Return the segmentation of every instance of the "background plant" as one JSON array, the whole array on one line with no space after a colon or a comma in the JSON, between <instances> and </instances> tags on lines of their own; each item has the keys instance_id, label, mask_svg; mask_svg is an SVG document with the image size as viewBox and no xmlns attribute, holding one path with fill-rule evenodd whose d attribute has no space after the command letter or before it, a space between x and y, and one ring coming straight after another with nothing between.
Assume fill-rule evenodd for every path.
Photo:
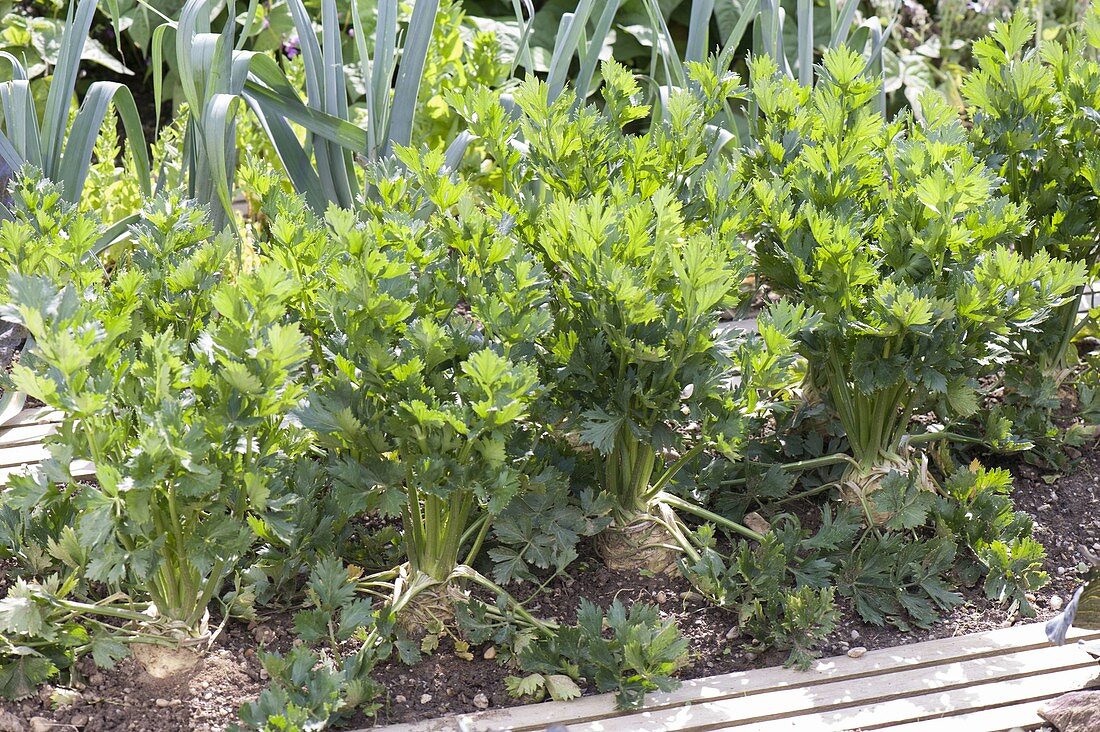
<instances>
[{"instance_id":1,"label":"background plant","mask_svg":"<svg viewBox=\"0 0 1100 732\"><path fill-rule=\"evenodd\" d=\"M997 24L993 33L973 45L978 68L966 78L963 90L974 125L971 136L978 152L991 162L1002 178L1001 192L1019 205L1027 205L1034 224L1015 246L1027 257L1039 252L1078 263L1092 280L1096 277L1100 234L1096 221L1100 160L1095 141L1099 125L1092 110L1100 100L1100 70L1096 50L1100 44L1100 11L1094 5L1079 32L1070 32L1062 42L1049 41L1036 48L1031 45L1037 27L1022 13ZM1072 341L1080 326L1078 312L1084 285L1083 281L1047 321L1021 339L1026 356L1006 369L1006 383L1020 429L1052 455L1052 441L1073 437L1050 423L1050 412L1061 404L1061 388L1078 360Z\"/></svg>"},{"instance_id":2,"label":"background plant","mask_svg":"<svg viewBox=\"0 0 1100 732\"><path fill-rule=\"evenodd\" d=\"M142 127L132 92L124 84L102 81L93 83L87 90L80 108L70 124L70 111L83 50L99 0L78 0L69 9L46 101L40 115L28 72L20 60L6 51L0 54L10 67L11 80L0 82L0 108L3 112L3 127L0 131L0 159L7 168L5 179L28 164L40 169L47 178L61 185L64 199L71 202L80 201L96 141L109 109L114 105L130 139L144 142ZM144 144L133 144L131 148L135 173L147 195L150 191L149 159Z\"/></svg>"}]
</instances>

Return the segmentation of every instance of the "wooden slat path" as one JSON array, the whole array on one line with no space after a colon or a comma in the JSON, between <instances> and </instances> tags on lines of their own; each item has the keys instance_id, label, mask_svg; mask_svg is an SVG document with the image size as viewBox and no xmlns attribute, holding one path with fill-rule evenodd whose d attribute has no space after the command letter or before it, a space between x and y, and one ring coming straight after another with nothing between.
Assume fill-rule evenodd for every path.
<instances>
[{"instance_id":1,"label":"wooden slat path","mask_svg":"<svg viewBox=\"0 0 1100 732\"><path fill-rule=\"evenodd\" d=\"M844 656L819 660L809 672L772 668L727 674L688 681L673 693L648 695L644 709L630 712L616 711L612 695L589 696L570 702L550 702L380 728L388 732L495 732L499 731L532 732L560 724L572 732L642 732L732 729L742 732L836 732L883 729L928 732L943 730L986 732L1016 728L1035 729L1042 723L1036 712L1043 701L1082 687L1100 673L1100 666L1073 642L1059 648L1048 645L1041 622L993 631L870 651L857 660ZM1071 641L1100 639L1100 632L1071 631Z\"/></svg>"},{"instance_id":2,"label":"wooden slat path","mask_svg":"<svg viewBox=\"0 0 1100 732\"><path fill-rule=\"evenodd\" d=\"M10 476L27 471L28 467L38 464L50 455L42 443L44 439L55 432L62 416L60 412L46 407L25 409L0 426L0 485L5 484ZM91 463L85 460L76 460L70 467L70 471L74 477L83 477L95 474Z\"/></svg>"}]
</instances>

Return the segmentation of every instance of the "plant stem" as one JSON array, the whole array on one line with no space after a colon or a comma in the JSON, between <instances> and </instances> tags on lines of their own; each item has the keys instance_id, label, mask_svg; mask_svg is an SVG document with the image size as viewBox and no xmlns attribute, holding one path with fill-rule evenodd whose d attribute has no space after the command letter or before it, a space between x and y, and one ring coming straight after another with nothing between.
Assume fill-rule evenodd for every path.
<instances>
[{"instance_id":1,"label":"plant stem","mask_svg":"<svg viewBox=\"0 0 1100 732\"><path fill-rule=\"evenodd\" d=\"M764 541L762 535L744 526L733 521L671 494L662 493L655 498L660 502L687 512L735 532L745 537L758 542Z\"/></svg>"},{"instance_id":2,"label":"plant stem","mask_svg":"<svg viewBox=\"0 0 1100 732\"><path fill-rule=\"evenodd\" d=\"M845 453L835 453L835 454L789 463L771 463L755 462L750 464L769 468L777 467L789 472L809 470L853 461L851 457ZM747 478L737 478L720 482L724 486L743 485L747 482Z\"/></svg>"}]
</instances>

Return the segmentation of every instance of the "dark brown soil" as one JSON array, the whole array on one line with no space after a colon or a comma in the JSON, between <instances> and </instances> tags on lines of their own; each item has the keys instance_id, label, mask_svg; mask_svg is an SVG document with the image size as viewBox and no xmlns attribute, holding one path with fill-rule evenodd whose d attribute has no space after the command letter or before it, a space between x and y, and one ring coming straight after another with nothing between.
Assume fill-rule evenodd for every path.
<instances>
[{"instance_id":1,"label":"dark brown soil","mask_svg":"<svg viewBox=\"0 0 1100 732\"><path fill-rule=\"evenodd\" d=\"M133 659L125 659L112 670L97 670L91 662L81 666L85 681L72 690L60 690L48 685L41 688L37 696L18 702L0 703L0 731L9 732L4 723L16 718L25 725L10 732L37 732L41 729L59 732L81 730L87 732L172 732L176 731L211 732L224 730L236 720L236 710L242 702L255 698L267 684L256 654L258 648L285 649L291 640L285 622L250 627L242 623L231 624L193 670L163 680L151 678Z\"/></svg>"},{"instance_id":2,"label":"dark brown soil","mask_svg":"<svg viewBox=\"0 0 1100 732\"><path fill-rule=\"evenodd\" d=\"M9 323L0 323L0 368L6 373L10 371L13 363L17 360L18 353L25 339L25 333L21 326Z\"/></svg>"},{"instance_id":3,"label":"dark brown soil","mask_svg":"<svg viewBox=\"0 0 1100 732\"><path fill-rule=\"evenodd\" d=\"M19 718L30 732L32 717L64 725L53 730L137 730L159 732L223 730L233 722L239 704L256 696L265 684L255 653L258 637L270 648L286 649L290 641L289 622L280 617L257 629L233 622L194 672L172 682L153 682L130 660L111 671L89 671L76 703L56 709L50 702L53 688L20 703L0 704L0 731L6 719ZM1015 505L1036 518L1035 536L1047 546L1050 584L1035 594L1036 618L1022 618L989 602L979 588L963 592L966 601L930 630L908 632L866 625L845 606L843 621L821 649L824 655L840 654L855 646L882 648L1051 618L1078 585L1078 564L1089 562L1088 553L1100 554L1100 454L1091 453L1068 473L1050 484L1039 470L1016 459L1009 464L1016 476ZM594 560L584 556L572 568L571 576L554 581L529 607L537 615L572 622L581 596L607 605L616 597L625 603L651 602L676 621L693 648L681 676L688 678L781 664L786 654L773 651L758 656L745 650L746 639L737 637L733 615L703 603L680 577L649 577L606 571ZM450 640L444 640L437 652L411 668L394 659L378 668L376 677L388 689L376 719L354 718L351 727L407 721L517 704L505 693L503 678L516 672L484 658L489 646L473 647L474 661L459 659Z\"/></svg>"}]
</instances>

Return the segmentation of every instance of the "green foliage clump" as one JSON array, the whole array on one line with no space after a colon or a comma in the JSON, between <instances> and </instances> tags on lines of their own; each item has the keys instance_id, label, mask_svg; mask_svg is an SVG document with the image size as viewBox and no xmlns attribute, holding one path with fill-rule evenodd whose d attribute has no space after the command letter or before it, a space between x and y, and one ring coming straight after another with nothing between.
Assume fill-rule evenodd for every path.
<instances>
[{"instance_id":1,"label":"green foliage clump","mask_svg":"<svg viewBox=\"0 0 1100 732\"><path fill-rule=\"evenodd\" d=\"M684 566L685 572L702 595L717 605L731 609L736 615L738 624L753 640L754 650L771 647L790 651L785 664L805 669L810 666L816 646L834 630L839 619L834 587L829 586L831 562L813 556L809 549L821 550L828 544L834 546L855 531L855 524L843 524L843 513L840 522L831 522L813 538L801 538L797 521L791 517L780 522L783 530L768 533L759 544L738 541L727 561L713 546L713 539L705 527L696 533L703 537L704 548L697 560Z\"/></svg>"},{"instance_id":2,"label":"green foliage clump","mask_svg":"<svg viewBox=\"0 0 1100 732\"><path fill-rule=\"evenodd\" d=\"M943 486L946 496L936 498L935 523L950 531L967 551L956 558L954 570L963 584L974 585L984 576L984 589L990 598L1019 610L1021 614L1030 617L1036 613L1025 595L1047 584L1048 577L1042 566L1046 550L1031 537L1033 521L1028 514L1014 510L1010 495L1011 477L1007 470L987 470L973 463L969 468L956 470Z\"/></svg>"},{"instance_id":3,"label":"green foliage clump","mask_svg":"<svg viewBox=\"0 0 1100 732\"><path fill-rule=\"evenodd\" d=\"M645 693L652 691L671 691L680 684L672 675L686 659L688 644L680 635L674 622L660 620L657 606L640 603L633 604L629 610L616 599L605 613L597 604L581 599L576 625L559 627L554 638L533 642L520 653L519 662L522 669L541 678L514 679L509 686L520 695L530 692L549 681L548 690L558 698L569 698L568 684L556 677L590 681L599 692L615 692L618 706L623 709L637 708L643 703ZM559 684L556 693L553 684Z\"/></svg>"},{"instance_id":4,"label":"green foliage clump","mask_svg":"<svg viewBox=\"0 0 1100 732\"><path fill-rule=\"evenodd\" d=\"M966 79L962 89L973 125L971 136L977 152L1000 174L1002 194L1026 208L1034 224L1019 240L1015 248L1026 256L1041 252L1077 263L1095 281L1100 253L1100 124L1095 111L1100 103L1100 6L1092 5L1082 24L1059 41L1049 40L1031 47L1036 28L1024 12L997 23L991 35L973 44L977 67ZM1062 404L1064 384L1079 366L1073 339L1079 331L1078 312L1084 287L1083 281L1051 317L1023 337L1020 346L1026 356L1006 366L1008 412L1021 434L1036 443L1037 459L1064 464L1063 444L1082 444L1087 435L1080 425L1055 425L1051 414Z\"/></svg>"},{"instance_id":5,"label":"green foliage clump","mask_svg":"<svg viewBox=\"0 0 1100 732\"><path fill-rule=\"evenodd\" d=\"M96 257L102 244L102 229L94 215L82 213L77 206L64 200L59 186L44 178L37 169L27 166L10 186L9 217L0 222L0 272L45 277L54 282L71 282L75 287L82 289L102 279L103 271ZM6 299L6 292L0 299Z\"/></svg>"},{"instance_id":6,"label":"green foliage clump","mask_svg":"<svg viewBox=\"0 0 1100 732\"><path fill-rule=\"evenodd\" d=\"M147 209L132 257L109 279L80 291L75 286L12 272L7 279L11 304L6 306L4 316L25 326L37 344L12 371L13 385L66 415L56 436L50 439L51 458L37 471L12 479L1 501L29 515L74 511L73 529L85 560L72 569L85 579L121 589L136 603L152 602L157 616L186 635L202 632L207 607L254 539L246 517L265 512L271 478L280 463L296 454L304 444L284 421L303 393L297 379L308 351L298 327L286 322L287 279L276 265L265 264L250 272L233 271L228 240L211 240L201 211L173 197L155 200ZM77 488L70 470L75 460L93 464L97 483Z\"/></svg>"},{"instance_id":7,"label":"green foliage clump","mask_svg":"<svg viewBox=\"0 0 1100 732\"><path fill-rule=\"evenodd\" d=\"M1040 48L1028 48L1036 29L1024 13L1018 13L1010 21L997 21L993 33L973 45L978 68L966 78L963 90L973 125L970 135L976 150L1001 176L1000 192L1025 210L1034 223L1019 239L1015 247L1027 257L1040 252L1078 263L1094 277L1100 246L1100 145L1096 142L1100 124L1094 111L1100 103L1100 66L1094 54L1100 46L1100 32L1072 33L1062 42L1043 43ZM1051 371L1066 367L1079 298L1072 298L1025 340L1029 358L1020 365L1033 364L1043 378L1033 382L1036 388L1045 385L1047 401L1060 382ZM1025 395L1042 403L1044 391ZM1095 26L1100 9L1094 8L1089 14Z\"/></svg>"},{"instance_id":8,"label":"green foliage clump","mask_svg":"<svg viewBox=\"0 0 1100 732\"><path fill-rule=\"evenodd\" d=\"M807 324L808 315L803 308L784 306L763 317L759 339L716 324L721 313L741 308L748 295L741 285L751 268L750 253L740 238L745 218L737 206L725 158L715 150L716 132L705 123L741 92L735 75L719 76L704 64L693 64L694 84L671 94L661 114L643 134L628 132L629 126L648 115L637 81L622 67L610 61L602 66L602 106L577 106L565 95L552 100L548 85L530 78L513 94L519 117L508 117L494 95L478 90L455 102L475 134L482 138L500 175L500 193L487 203L552 275L549 305L554 324L539 353L550 389L542 419L598 463L599 487L611 497L616 527L641 526L654 519L662 490L681 464L711 445L736 458L749 424L771 407L767 390L789 378L792 336Z\"/></svg>"},{"instance_id":9,"label":"green foliage clump","mask_svg":"<svg viewBox=\"0 0 1100 732\"><path fill-rule=\"evenodd\" d=\"M743 161L744 185L756 208L753 236L760 268L768 285L821 313L820 326L800 339L801 351L810 364L809 397L824 397L843 424L856 464L844 480L848 494L865 498L892 470L908 475L913 467L906 445L914 415L932 410L946 423L977 412L979 379L995 373L1013 357L1012 346L1044 320L1084 281L1083 265L1053 258L1045 250L1027 254L1011 247L1028 228L1026 207L998 193L998 182L974 150L954 110L933 95L925 97L920 123L908 115L887 123L873 108L878 83L863 74L863 59L851 50L839 49L825 54L822 80L812 90L782 76L769 58L757 58L752 65L753 100L760 112L755 138Z\"/></svg>"},{"instance_id":10,"label":"green foliage clump","mask_svg":"<svg viewBox=\"0 0 1100 732\"><path fill-rule=\"evenodd\" d=\"M461 561L460 553L472 525L482 537L489 531L487 517L498 515L528 481L524 451L512 443L532 439L526 424L530 406L539 392L539 375L531 359L534 341L547 327L545 274L539 265L514 247L495 221L477 210L465 185L439 174L443 154L405 150L401 153L411 177L376 171L377 200L369 201L362 217L332 210L327 218L339 261L319 287L317 316L324 327L318 381L300 417L329 452L334 480L355 509L375 508L384 516L401 515L409 575L416 583L447 583ZM475 556L480 538L469 553Z\"/></svg>"},{"instance_id":11,"label":"green foliage clump","mask_svg":"<svg viewBox=\"0 0 1100 732\"><path fill-rule=\"evenodd\" d=\"M370 675L376 664L391 655L393 645L385 639L392 625L388 613L376 611L369 600L357 597L358 571L331 557L325 557L313 568L306 590L308 607L294 616L295 631L303 644L295 646L288 654L261 653L261 661L270 678L270 684L255 701L240 706L239 717L245 728L269 732L294 732L324 729L347 719L354 711L370 715L379 707L374 701L384 690ZM341 647L352 638L359 642L359 650L341 657ZM310 644L327 641L329 646L320 652L313 650Z\"/></svg>"}]
</instances>

